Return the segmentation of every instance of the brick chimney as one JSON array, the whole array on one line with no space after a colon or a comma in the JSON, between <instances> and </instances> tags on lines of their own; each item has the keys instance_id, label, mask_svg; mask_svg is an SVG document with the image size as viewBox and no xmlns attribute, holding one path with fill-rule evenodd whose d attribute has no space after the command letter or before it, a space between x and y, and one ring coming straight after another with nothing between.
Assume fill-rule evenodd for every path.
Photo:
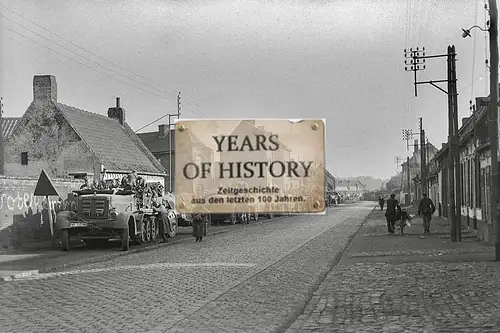
<instances>
[{"instance_id":1,"label":"brick chimney","mask_svg":"<svg viewBox=\"0 0 500 333\"><path fill-rule=\"evenodd\" d=\"M52 100L53 102L57 102L57 85L55 76L49 75L42 75L38 76L34 76L33 83L33 91L34 101L48 101Z\"/></svg>"},{"instance_id":2,"label":"brick chimney","mask_svg":"<svg viewBox=\"0 0 500 333\"><path fill-rule=\"evenodd\" d=\"M125 111L124 109L120 107L120 99L118 96L116 99L116 106L108 109L108 116L109 118L113 118L115 119L123 126L125 122Z\"/></svg>"}]
</instances>

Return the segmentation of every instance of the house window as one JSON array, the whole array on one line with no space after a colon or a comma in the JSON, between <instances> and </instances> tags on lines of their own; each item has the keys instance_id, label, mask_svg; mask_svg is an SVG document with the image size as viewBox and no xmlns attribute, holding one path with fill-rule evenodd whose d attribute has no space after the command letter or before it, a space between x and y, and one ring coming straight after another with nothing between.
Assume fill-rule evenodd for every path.
<instances>
[{"instance_id":1,"label":"house window","mask_svg":"<svg viewBox=\"0 0 500 333\"><path fill-rule=\"evenodd\" d=\"M28 165L28 153L26 152L21 152L21 165Z\"/></svg>"}]
</instances>

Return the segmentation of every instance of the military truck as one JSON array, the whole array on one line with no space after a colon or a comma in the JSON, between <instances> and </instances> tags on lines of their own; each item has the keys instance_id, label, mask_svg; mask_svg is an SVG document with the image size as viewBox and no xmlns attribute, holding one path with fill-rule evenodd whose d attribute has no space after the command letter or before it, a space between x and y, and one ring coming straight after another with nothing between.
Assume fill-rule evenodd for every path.
<instances>
[{"instance_id":1,"label":"military truck","mask_svg":"<svg viewBox=\"0 0 500 333\"><path fill-rule=\"evenodd\" d=\"M160 200L165 206L169 225L164 227L168 237L174 237L177 232L177 217L169 202L159 197L155 197L132 190L116 189L85 189L73 192L76 197L76 211L62 211L56 217L55 230L60 232L61 247L63 251L70 251L69 241L71 237L79 237L89 244L96 244L106 242L114 238L120 238L122 251L128 251L131 241L140 244L155 241L160 235L161 213L153 210L152 200Z\"/></svg>"}]
</instances>

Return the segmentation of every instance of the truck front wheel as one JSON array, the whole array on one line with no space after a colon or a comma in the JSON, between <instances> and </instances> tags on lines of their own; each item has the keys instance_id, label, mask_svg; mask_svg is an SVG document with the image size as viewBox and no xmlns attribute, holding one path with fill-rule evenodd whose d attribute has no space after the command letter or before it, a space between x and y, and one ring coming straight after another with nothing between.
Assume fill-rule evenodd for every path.
<instances>
[{"instance_id":1,"label":"truck front wheel","mask_svg":"<svg viewBox=\"0 0 500 333\"><path fill-rule=\"evenodd\" d=\"M68 229L63 229L65 230L61 230L60 239L61 237L61 247L63 251L69 251L69 233Z\"/></svg>"}]
</instances>

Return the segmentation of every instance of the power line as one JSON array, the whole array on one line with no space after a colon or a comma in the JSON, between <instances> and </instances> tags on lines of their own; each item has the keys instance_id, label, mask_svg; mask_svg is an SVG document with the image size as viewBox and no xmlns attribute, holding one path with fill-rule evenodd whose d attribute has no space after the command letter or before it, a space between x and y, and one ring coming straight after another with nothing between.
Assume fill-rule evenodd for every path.
<instances>
[{"instance_id":1,"label":"power line","mask_svg":"<svg viewBox=\"0 0 500 333\"><path fill-rule=\"evenodd\" d=\"M111 68L105 66L99 63L81 55L73 51L68 49L62 45L28 28L27 28L20 24L8 18L1 14L0 15L1 16L2 16L9 21L21 27L42 38L62 48L63 49L68 51L78 56L95 64L111 71L119 75L125 76L123 74L118 72ZM136 80L131 80L130 78L126 78L132 81L134 81L140 84L144 84L143 83ZM173 101L173 99L167 96L165 98ZM157 91L161 92L159 89L152 87ZM120 81L123 82L125 81Z\"/></svg>"},{"instance_id":2,"label":"power line","mask_svg":"<svg viewBox=\"0 0 500 333\"><path fill-rule=\"evenodd\" d=\"M43 30L55 36L80 49L106 62L111 64L120 69L132 75L140 78L153 84L161 86L162 85L152 80L146 78L138 74L134 73L99 55L82 47L59 35L47 29L33 21L19 14L13 10L1 4L0 6L13 13L24 20L29 22ZM124 74L119 72L81 55L50 39L10 19L4 15L0 14L2 16L8 20L21 27L57 45L62 48L79 56L87 60L92 62L97 65L105 68L119 75L123 76L127 79L133 81L146 86L155 90L162 93L162 90L134 79L128 77ZM201 106L194 102L188 100L186 104L191 105L192 109L199 112L192 112L200 116L200 113L205 114L207 117L208 115L205 111L200 110ZM173 99L167 96L167 99L173 100ZM176 90L172 90L172 92L176 93Z\"/></svg>"},{"instance_id":3,"label":"power line","mask_svg":"<svg viewBox=\"0 0 500 333\"><path fill-rule=\"evenodd\" d=\"M42 44L37 41L18 32L14 30L9 28L2 24L0 24L0 26L14 33L35 43L47 49L60 55L81 65L89 69L98 73L106 76L115 80L123 83L140 90L147 93L154 95L160 98L165 99L165 97L151 92L131 84L127 82L125 82L110 75L97 70L83 63L53 49L47 46Z\"/></svg>"},{"instance_id":4,"label":"power line","mask_svg":"<svg viewBox=\"0 0 500 333\"><path fill-rule=\"evenodd\" d=\"M134 73L107 59L101 56L97 55L97 54L82 47L63 37L49 30L35 22L31 20L9 8L4 5L0 4L0 6L15 14L17 16L29 22L43 30L55 36L76 47L94 56L123 70L124 71L129 73L146 81L156 84L159 84L138 74ZM176 94L176 90L172 90L172 94ZM29 30L28 28L24 27L24 28ZM15 21L8 19L13 22ZM5 15L0 14L5 17ZM46 37L41 36L44 38Z\"/></svg>"}]
</instances>

